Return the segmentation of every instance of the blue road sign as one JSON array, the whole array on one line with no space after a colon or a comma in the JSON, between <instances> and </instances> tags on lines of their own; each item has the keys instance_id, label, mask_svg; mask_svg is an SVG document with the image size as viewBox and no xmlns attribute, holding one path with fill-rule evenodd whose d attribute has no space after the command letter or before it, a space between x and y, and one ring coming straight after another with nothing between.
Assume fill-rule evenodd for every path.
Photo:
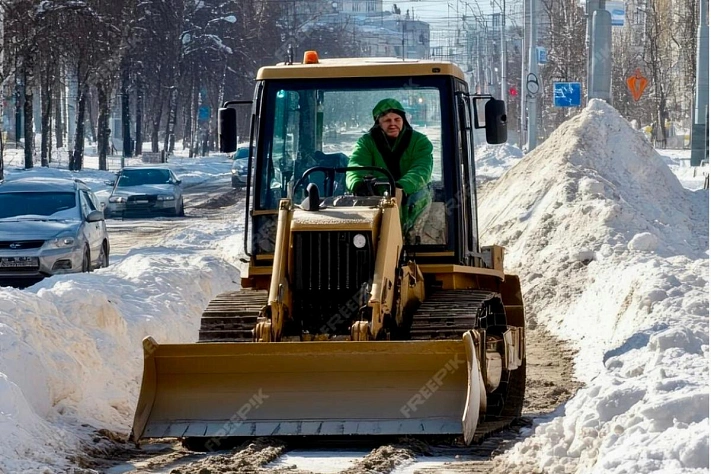
<instances>
[{"instance_id":1,"label":"blue road sign","mask_svg":"<svg viewBox=\"0 0 711 474\"><path fill-rule=\"evenodd\" d=\"M547 59L547 50L543 47L537 47L536 49L537 59L539 64L545 64L548 62Z\"/></svg>"},{"instance_id":2,"label":"blue road sign","mask_svg":"<svg viewBox=\"0 0 711 474\"><path fill-rule=\"evenodd\" d=\"M201 122L205 122L209 120L211 111L209 106L204 106L204 105L199 107L198 112L198 121Z\"/></svg>"},{"instance_id":3,"label":"blue road sign","mask_svg":"<svg viewBox=\"0 0 711 474\"><path fill-rule=\"evenodd\" d=\"M553 82L554 100L554 106L559 107L577 107L581 106L581 82Z\"/></svg>"}]
</instances>

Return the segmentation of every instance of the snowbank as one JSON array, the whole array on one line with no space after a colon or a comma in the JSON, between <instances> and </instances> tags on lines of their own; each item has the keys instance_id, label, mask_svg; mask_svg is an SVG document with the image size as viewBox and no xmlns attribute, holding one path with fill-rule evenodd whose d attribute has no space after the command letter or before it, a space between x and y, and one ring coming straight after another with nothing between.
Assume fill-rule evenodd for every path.
<instances>
[{"instance_id":1,"label":"snowbank","mask_svg":"<svg viewBox=\"0 0 711 474\"><path fill-rule=\"evenodd\" d=\"M478 178L486 178L491 179L500 177L505 171L517 163L523 156L523 152L518 148L505 142L505 144L495 145L484 144L476 148L475 153L475 157L476 173Z\"/></svg>"},{"instance_id":2,"label":"snowbank","mask_svg":"<svg viewBox=\"0 0 711 474\"><path fill-rule=\"evenodd\" d=\"M506 264L510 271L520 273L530 324L542 324L577 347L576 375L587 384L561 411L541 421L532 436L514 447L505 458L509 468L515 472L611 472L707 472L709 466L708 329L708 191L687 191L652 147L612 107L596 99L582 113L560 127L544 144L528 155L481 194L479 215L485 243L499 243L507 247Z\"/></svg>"}]
</instances>

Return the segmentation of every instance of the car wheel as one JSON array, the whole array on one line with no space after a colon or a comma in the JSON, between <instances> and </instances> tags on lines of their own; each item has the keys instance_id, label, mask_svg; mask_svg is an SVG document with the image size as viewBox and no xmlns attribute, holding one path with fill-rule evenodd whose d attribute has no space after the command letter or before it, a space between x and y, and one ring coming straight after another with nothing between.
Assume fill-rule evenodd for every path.
<instances>
[{"instance_id":1,"label":"car wheel","mask_svg":"<svg viewBox=\"0 0 711 474\"><path fill-rule=\"evenodd\" d=\"M184 205L183 201L181 201L179 209L177 215L181 217L184 217L185 215Z\"/></svg>"},{"instance_id":2,"label":"car wheel","mask_svg":"<svg viewBox=\"0 0 711 474\"><path fill-rule=\"evenodd\" d=\"M106 243L102 243L99 259L99 264L98 268L104 268L108 267L109 263L109 256Z\"/></svg>"},{"instance_id":3,"label":"car wheel","mask_svg":"<svg viewBox=\"0 0 711 474\"><path fill-rule=\"evenodd\" d=\"M92 270L91 266L91 262L90 251L88 247L89 246L86 246L84 252L84 256L82 262L82 272L89 272Z\"/></svg>"}]
</instances>

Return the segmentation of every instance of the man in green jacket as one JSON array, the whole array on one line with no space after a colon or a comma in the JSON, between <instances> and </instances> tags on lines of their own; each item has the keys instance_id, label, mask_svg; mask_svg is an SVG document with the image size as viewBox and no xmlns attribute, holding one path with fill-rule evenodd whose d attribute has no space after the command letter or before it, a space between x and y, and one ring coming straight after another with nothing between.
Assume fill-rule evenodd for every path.
<instances>
[{"instance_id":1,"label":"man in green jacket","mask_svg":"<svg viewBox=\"0 0 711 474\"><path fill-rule=\"evenodd\" d=\"M406 118L404 107L396 99L388 98L380 101L373 110L374 124L370 131L359 139L349 160L348 167L367 166L376 166L388 169L395 179L397 187L402 188L404 195L401 208L401 221L405 242L409 244L417 243L416 236L420 234L428 215L432 199L429 186L433 165L433 145L425 135L412 129ZM365 193L364 176L375 175L378 179L377 172L369 171L348 171L346 179L347 188L357 195Z\"/></svg>"}]
</instances>

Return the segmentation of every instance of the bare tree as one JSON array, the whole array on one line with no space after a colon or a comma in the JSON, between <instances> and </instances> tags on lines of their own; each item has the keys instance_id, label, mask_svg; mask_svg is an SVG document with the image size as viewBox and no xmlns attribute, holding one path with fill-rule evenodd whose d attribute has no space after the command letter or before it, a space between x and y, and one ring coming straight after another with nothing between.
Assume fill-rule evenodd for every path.
<instances>
[{"instance_id":1,"label":"bare tree","mask_svg":"<svg viewBox=\"0 0 711 474\"><path fill-rule=\"evenodd\" d=\"M24 124L22 133L24 137L24 162L25 168L33 168L34 140L33 111L33 88L35 84L35 66L38 49L37 44L37 26L36 5L30 0L10 0L7 4L5 23L5 34L12 39L13 47L8 53L15 65L14 73L17 85L21 84L24 91L24 101L22 105ZM16 106L20 107L19 94ZM20 135L20 130L16 130L16 137Z\"/></svg>"},{"instance_id":2,"label":"bare tree","mask_svg":"<svg viewBox=\"0 0 711 474\"><path fill-rule=\"evenodd\" d=\"M671 70L671 56L668 46L670 40L671 32L669 26L672 21L669 0L655 0L647 3L646 10L647 14L645 27L646 37L646 44L644 58L650 77L653 90L653 96L656 106L656 123L654 140L659 141L666 147L667 134L664 126L667 118L667 101L671 80L670 76Z\"/></svg>"},{"instance_id":3,"label":"bare tree","mask_svg":"<svg viewBox=\"0 0 711 474\"><path fill-rule=\"evenodd\" d=\"M553 81L560 81L585 82L587 66L585 43L585 16L579 2L574 0L542 0L542 7L546 21L547 28L543 28L544 33L540 41L548 50L548 63L541 68L541 78L543 86L543 92L538 99L546 137L562 123L569 118L570 114L575 112L569 108L553 107L552 102L549 98L553 96Z\"/></svg>"}]
</instances>

